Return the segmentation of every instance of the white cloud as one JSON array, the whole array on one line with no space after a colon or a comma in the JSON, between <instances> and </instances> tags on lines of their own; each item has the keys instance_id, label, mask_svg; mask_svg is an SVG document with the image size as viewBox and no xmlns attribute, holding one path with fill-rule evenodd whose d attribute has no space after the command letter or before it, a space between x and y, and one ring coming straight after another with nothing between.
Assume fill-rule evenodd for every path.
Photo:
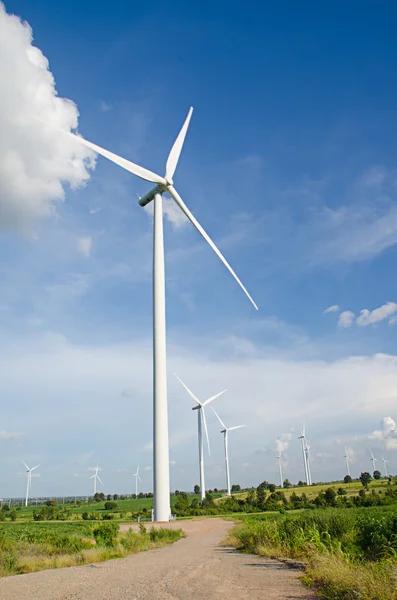
<instances>
[{"instance_id":1,"label":"white cloud","mask_svg":"<svg viewBox=\"0 0 397 600\"><path fill-rule=\"evenodd\" d=\"M392 317L389 320L389 324L392 325L396 324L397 322L397 315Z\"/></svg>"},{"instance_id":2,"label":"white cloud","mask_svg":"<svg viewBox=\"0 0 397 600\"><path fill-rule=\"evenodd\" d=\"M174 230L178 230L184 226L189 222L186 216L176 204L172 198L168 198L163 196L163 212L165 217L171 224ZM153 217L154 205L151 201L145 208L146 213L152 217Z\"/></svg>"},{"instance_id":3,"label":"white cloud","mask_svg":"<svg viewBox=\"0 0 397 600\"><path fill-rule=\"evenodd\" d=\"M337 305L336 305L329 306L329 307L323 311L323 314L326 314L335 312L339 311L339 306Z\"/></svg>"},{"instance_id":4,"label":"white cloud","mask_svg":"<svg viewBox=\"0 0 397 600\"><path fill-rule=\"evenodd\" d=\"M4 431L0 431L0 439L5 439L7 440L12 439L16 439L22 436L24 434L17 432L11 432L3 430Z\"/></svg>"},{"instance_id":5,"label":"white cloud","mask_svg":"<svg viewBox=\"0 0 397 600\"><path fill-rule=\"evenodd\" d=\"M170 460L169 462L170 466L174 466L178 463L174 460Z\"/></svg>"},{"instance_id":6,"label":"white cloud","mask_svg":"<svg viewBox=\"0 0 397 600\"><path fill-rule=\"evenodd\" d=\"M150 466L145 466L143 469L143 471L152 471L152 467Z\"/></svg>"},{"instance_id":7,"label":"white cloud","mask_svg":"<svg viewBox=\"0 0 397 600\"><path fill-rule=\"evenodd\" d=\"M292 438L292 433L288 432L290 433L283 433L277 438L275 442L276 444L276 449L278 453L281 453L286 451Z\"/></svg>"},{"instance_id":8,"label":"white cloud","mask_svg":"<svg viewBox=\"0 0 397 600\"><path fill-rule=\"evenodd\" d=\"M56 205L64 199L65 193L62 185L68 184L74 189L84 184L89 178L88 169L95 165L93 154L82 145L76 143L66 135L60 135L57 130L42 124L40 119L66 131L78 126L78 110L74 103L57 95L54 78L51 72L46 58L38 48L32 45L32 31L28 23L22 21L16 16L7 14L4 6L0 1L0 80L2 87L0 91L0 228L9 228L31 233L38 219L54 214Z\"/></svg>"},{"instance_id":9,"label":"white cloud","mask_svg":"<svg viewBox=\"0 0 397 600\"><path fill-rule=\"evenodd\" d=\"M366 326L380 322L390 317L397 312L397 304L394 302L386 302L385 304L377 308L372 311L365 309L361 310L360 316L356 318L356 323L360 326Z\"/></svg>"},{"instance_id":10,"label":"white cloud","mask_svg":"<svg viewBox=\"0 0 397 600\"><path fill-rule=\"evenodd\" d=\"M99 103L99 111L102 112L107 112L113 109L113 106L103 100L102 99Z\"/></svg>"},{"instance_id":11,"label":"white cloud","mask_svg":"<svg viewBox=\"0 0 397 600\"><path fill-rule=\"evenodd\" d=\"M397 425L392 417L388 416L383 418L381 424L381 430L376 430L369 436L371 440L376 440L384 443L385 447L390 450L397 450Z\"/></svg>"},{"instance_id":12,"label":"white cloud","mask_svg":"<svg viewBox=\"0 0 397 600\"><path fill-rule=\"evenodd\" d=\"M92 472L96 472L97 471L97 467L88 467L87 470ZM102 471L103 469L100 467L98 467L98 472Z\"/></svg>"},{"instance_id":13,"label":"white cloud","mask_svg":"<svg viewBox=\"0 0 397 600\"><path fill-rule=\"evenodd\" d=\"M89 237L82 237L78 238L77 243L77 248L82 255L87 258L90 256L92 247L92 238L88 236Z\"/></svg>"},{"instance_id":14,"label":"white cloud","mask_svg":"<svg viewBox=\"0 0 397 600\"><path fill-rule=\"evenodd\" d=\"M348 328L352 326L354 322L355 316L355 314L351 311L344 311L339 315L338 324L338 325L344 328Z\"/></svg>"}]
</instances>

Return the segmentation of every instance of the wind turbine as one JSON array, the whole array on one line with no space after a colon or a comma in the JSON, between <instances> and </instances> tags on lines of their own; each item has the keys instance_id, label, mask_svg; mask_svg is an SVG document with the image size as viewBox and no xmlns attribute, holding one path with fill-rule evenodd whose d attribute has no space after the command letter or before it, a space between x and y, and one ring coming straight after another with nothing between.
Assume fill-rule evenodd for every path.
<instances>
[{"instance_id":1,"label":"wind turbine","mask_svg":"<svg viewBox=\"0 0 397 600\"><path fill-rule=\"evenodd\" d=\"M374 473L376 469L376 465L374 464L377 462L377 458L376 460L373 454L372 449L371 450L371 454L372 470L372 474Z\"/></svg>"},{"instance_id":2,"label":"wind turbine","mask_svg":"<svg viewBox=\"0 0 397 600\"><path fill-rule=\"evenodd\" d=\"M383 464L384 469L384 473L386 478L389 477L387 468L386 464L387 466L388 461L381 455L381 459Z\"/></svg>"},{"instance_id":3,"label":"wind turbine","mask_svg":"<svg viewBox=\"0 0 397 600\"><path fill-rule=\"evenodd\" d=\"M198 433L199 455L200 485L201 501L205 500L205 486L204 467L203 444L203 426L204 428L207 441L208 451L210 455L210 446L207 426L205 414L205 407L207 405L227 391L226 389L202 402L197 398L178 376L174 373L175 377L182 385L197 405L192 408L192 410L198 410Z\"/></svg>"},{"instance_id":4,"label":"wind turbine","mask_svg":"<svg viewBox=\"0 0 397 600\"><path fill-rule=\"evenodd\" d=\"M169 450L166 363L166 325L163 223L162 194L168 193L226 267L254 306L258 310L257 306L249 293L223 255L187 207L173 185L173 179L192 114L193 108L191 107L184 123L172 147L166 163L166 169L164 178L70 132L62 131L67 135L72 137L92 150L137 176L156 185L139 199L139 205L143 207L154 200L153 253L153 413L153 461L154 491L154 520L159 521L169 521L170 513Z\"/></svg>"},{"instance_id":5,"label":"wind turbine","mask_svg":"<svg viewBox=\"0 0 397 600\"><path fill-rule=\"evenodd\" d=\"M26 463L23 460L22 462L26 468L27 476L26 492L25 499L25 506L27 507L28 505L29 493L31 486L31 484L32 472L40 466L40 464L39 464L32 468L29 468Z\"/></svg>"},{"instance_id":6,"label":"wind turbine","mask_svg":"<svg viewBox=\"0 0 397 600\"><path fill-rule=\"evenodd\" d=\"M136 496L138 499L138 479L142 484L142 481L139 475L139 465L138 463L137 471L133 475L136 479Z\"/></svg>"},{"instance_id":7,"label":"wind turbine","mask_svg":"<svg viewBox=\"0 0 397 600\"><path fill-rule=\"evenodd\" d=\"M346 446L345 447L345 453L344 457L346 462L346 465L347 475L350 476L350 472L349 459L348 452Z\"/></svg>"},{"instance_id":8,"label":"wind turbine","mask_svg":"<svg viewBox=\"0 0 397 600\"><path fill-rule=\"evenodd\" d=\"M280 487L283 488L283 481L282 466L282 462L281 451L280 453L277 457L279 469L280 483Z\"/></svg>"},{"instance_id":9,"label":"wind turbine","mask_svg":"<svg viewBox=\"0 0 397 600\"><path fill-rule=\"evenodd\" d=\"M304 424L301 433L301 435L297 438L301 440L301 445L303 458L304 466L306 481L307 485L309 485L309 475L307 459L306 446L305 430L305 426Z\"/></svg>"},{"instance_id":10,"label":"wind turbine","mask_svg":"<svg viewBox=\"0 0 397 600\"><path fill-rule=\"evenodd\" d=\"M98 481L103 485L104 485L98 475L99 467L99 462L95 468L95 474L88 478L90 479L94 479L94 496L95 496L97 489L97 481Z\"/></svg>"},{"instance_id":11,"label":"wind turbine","mask_svg":"<svg viewBox=\"0 0 397 600\"><path fill-rule=\"evenodd\" d=\"M224 439L225 461L226 470L227 492L228 497L231 495L230 474L229 468L228 447L228 435L229 431L236 430L244 427L247 425L241 425L227 428L213 407L211 407L218 420L220 424L223 428L220 432L224 434Z\"/></svg>"}]
</instances>

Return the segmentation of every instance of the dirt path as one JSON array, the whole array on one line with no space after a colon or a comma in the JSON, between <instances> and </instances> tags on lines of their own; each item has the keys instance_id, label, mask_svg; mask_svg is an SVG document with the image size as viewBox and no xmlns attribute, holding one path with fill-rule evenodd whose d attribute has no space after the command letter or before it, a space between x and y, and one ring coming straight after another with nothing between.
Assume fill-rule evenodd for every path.
<instances>
[{"instance_id":1,"label":"dirt path","mask_svg":"<svg viewBox=\"0 0 397 600\"><path fill-rule=\"evenodd\" d=\"M194 600L229 600L234 597L243 600L313 600L314 596L298 582L299 572L291 569L281 563L251 555L239 554L228 548L223 548L218 545L233 524L219 519L205 519L172 524L185 530L187 537L166 548L153 550L125 558L91 565L46 571L0 579L0 600ZM124 531L129 526L123 526Z\"/></svg>"}]
</instances>

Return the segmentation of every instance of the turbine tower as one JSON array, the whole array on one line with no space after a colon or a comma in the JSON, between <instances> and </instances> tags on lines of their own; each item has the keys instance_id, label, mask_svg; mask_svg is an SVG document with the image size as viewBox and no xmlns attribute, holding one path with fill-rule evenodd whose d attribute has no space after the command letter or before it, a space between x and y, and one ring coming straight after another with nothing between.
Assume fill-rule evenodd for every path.
<instances>
[{"instance_id":1,"label":"turbine tower","mask_svg":"<svg viewBox=\"0 0 397 600\"><path fill-rule=\"evenodd\" d=\"M385 477L387 478L389 477L388 473L387 466L386 466L388 462L382 455L381 458L383 464Z\"/></svg>"},{"instance_id":2,"label":"turbine tower","mask_svg":"<svg viewBox=\"0 0 397 600\"><path fill-rule=\"evenodd\" d=\"M94 497L97 491L97 481L99 481L103 486L103 483L99 477L98 475L99 467L99 462L95 468L95 472L93 476L89 477L89 479L93 479L94 481Z\"/></svg>"},{"instance_id":3,"label":"turbine tower","mask_svg":"<svg viewBox=\"0 0 397 600\"><path fill-rule=\"evenodd\" d=\"M29 494L31 487L32 472L40 466L40 464L39 464L32 468L29 468L26 463L23 460L22 462L26 468L27 476L26 492L25 499L25 504L26 508L28 506Z\"/></svg>"},{"instance_id":4,"label":"turbine tower","mask_svg":"<svg viewBox=\"0 0 397 600\"><path fill-rule=\"evenodd\" d=\"M138 463L137 471L133 475L136 479L136 496L138 499L138 479L142 484L142 481L139 475L139 465Z\"/></svg>"},{"instance_id":5,"label":"turbine tower","mask_svg":"<svg viewBox=\"0 0 397 600\"><path fill-rule=\"evenodd\" d=\"M166 163L165 177L158 175L70 132L62 132L135 175L156 185L139 200L139 204L143 207L154 200L153 253L153 437L154 517L155 521L170 521L169 449L166 362L166 329L163 218L162 197L164 193L168 193L229 271L255 308L258 308L251 296L223 255L185 204L173 185L173 178L181 152L193 110L192 106L184 123L172 147Z\"/></svg>"},{"instance_id":6,"label":"turbine tower","mask_svg":"<svg viewBox=\"0 0 397 600\"><path fill-rule=\"evenodd\" d=\"M280 487L283 488L283 481L282 466L282 462L281 451L280 453L277 457L279 470L280 482Z\"/></svg>"},{"instance_id":7,"label":"turbine tower","mask_svg":"<svg viewBox=\"0 0 397 600\"><path fill-rule=\"evenodd\" d=\"M307 460L306 447L305 429L305 425L303 425L302 431L300 436L297 438L301 440L301 445L303 458L305 475L307 485L309 485L309 476Z\"/></svg>"},{"instance_id":8,"label":"turbine tower","mask_svg":"<svg viewBox=\"0 0 397 600\"><path fill-rule=\"evenodd\" d=\"M200 484L201 501L205 500L205 486L204 467L203 444L203 428L204 428L207 441L208 451L210 455L210 448L208 432L205 414L205 407L207 405L227 391L226 389L202 402L197 398L178 376L174 373L175 377L182 385L197 405L192 408L192 410L198 410L198 434L199 456Z\"/></svg>"},{"instance_id":9,"label":"turbine tower","mask_svg":"<svg viewBox=\"0 0 397 600\"><path fill-rule=\"evenodd\" d=\"M348 452L346 446L345 447L345 452L344 459L345 457L346 467L347 474L348 476L352 475L350 473L349 459Z\"/></svg>"},{"instance_id":10,"label":"turbine tower","mask_svg":"<svg viewBox=\"0 0 397 600\"><path fill-rule=\"evenodd\" d=\"M377 462L377 458L376 460L373 454L372 449L371 450L371 454L372 470L372 474L374 473L376 469L376 465L374 464Z\"/></svg>"},{"instance_id":11,"label":"turbine tower","mask_svg":"<svg viewBox=\"0 0 397 600\"><path fill-rule=\"evenodd\" d=\"M221 433L224 434L224 439L225 461L226 473L227 491L227 495L230 496L231 494L230 473L229 469L228 446L228 435L229 431L236 430L244 427L247 425L241 425L227 428L213 407L211 407L219 422L222 427Z\"/></svg>"}]
</instances>

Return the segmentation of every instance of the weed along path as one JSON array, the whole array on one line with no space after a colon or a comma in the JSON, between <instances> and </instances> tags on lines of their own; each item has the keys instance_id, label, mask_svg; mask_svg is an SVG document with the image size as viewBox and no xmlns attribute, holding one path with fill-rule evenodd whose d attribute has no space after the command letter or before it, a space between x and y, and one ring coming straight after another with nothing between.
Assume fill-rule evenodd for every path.
<instances>
[{"instance_id":1,"label":"weed along path","mask_svg":"<svg viewBox=\"0 0 397 600\"><path fill-rule=\"evenodd\" d=\"M315 596L299 582L299 572L278 562L247 554L239 554L228 548L223 548L219 544L234 524L218 519L205 519L194 521L184 521L170 524L171 526L184 528L187 537L170 546L107 562L9 577L0 580L0 600L224 600L234 598L241 600L314 600ZM129 525L123 525L124 531Z\"/></svg>"}]
</instances>

